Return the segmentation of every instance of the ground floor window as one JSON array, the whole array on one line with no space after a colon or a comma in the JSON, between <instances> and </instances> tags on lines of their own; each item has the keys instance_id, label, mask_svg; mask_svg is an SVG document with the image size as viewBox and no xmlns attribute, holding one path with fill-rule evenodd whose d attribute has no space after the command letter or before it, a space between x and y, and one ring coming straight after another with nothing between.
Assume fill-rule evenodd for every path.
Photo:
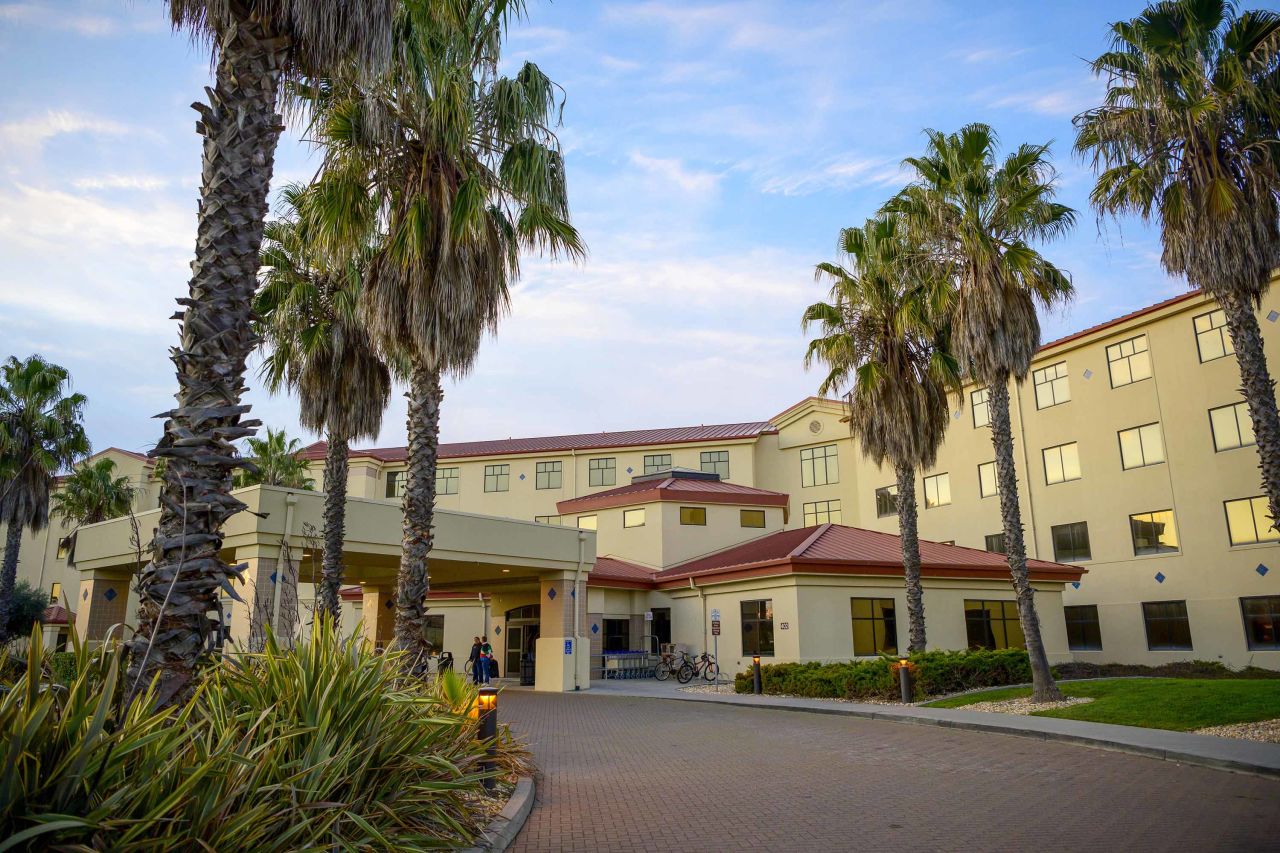
<instances>
[{"instance_id":1,"label":"ground floor window","mask_svg":"<svg viewBox=\"0 0 1280 853\"><path fill-rule=\"evenodd\" d=\"M1252 650L1280 650L1280 596L1241 597L1241 603L1248 648Z\"/></svg>"},{"instance_id":2,"label":"ground floor window","mask_svg":"<svg viewBox=\"0 0 1280 853\"><path fill-rule=\"evenodd\" d=\"M895 609L895 601L891 598L851 598L851 609L854 652L855 656L866 656L884 653L897 654L898 648Z\"/></svg>"},{"instance_id":3,"label":"ground floor window","mask_svg":"<svg viewBox=\"0 0 1280 853\"><path fill-rule=\"evenodd\" d=\"M630 624L628 619L614 619L604 618L603 623L603 651L608 652L629 651L629 632Z\"/></svg>"},{"instance_id":4,"label":"ground floor window","mask_svg":"<svg viewBox=\"0 0 1280 853\"><path fill-rule=\"evenodd\" d=\"M773 656L775 652L772 599L741 601L741 630L743 655Z\"/></svg>"},{"instance_id":5,"label":"ground floor window","mask_svg":"<svg viewBox=\"0 0 1280 853\"><path fill-rule=\"evenodd\" d=\"M426 645L430 653L438 653L443 650L444 642L444 622L445 618L443 614L429 614L425 617L426 621L425 637Z\"/></svg>"},{"instance_id":6,"label":"ground floor window","mask_svg":"<svg viewBox=\"0 0 1280 853\"><path fill-rule=\"evenodd\" d=\"M1163 601L1161 602L1143 602L1142 607L1149 650L1191 650L1193 646L1189 626L1189 619L1185 601Z\"/></svg>"},{"instance_id":7,"label":"ground floor window","mask_svg":"<svg viewBox=\"0 0 1280 853\"><path fill-rule=\"evenodd\" d=\"M966 600L964 604L968 644L969 648L999 649L1010 648L1025 648L1025 642L1018 615L1017 603L1013 601Z\"/></svg>"},{"instance_id":8,"label":"ground floor window","mask_svg":"<svg viewBox=\"0 0 1280 853\"><path fill-rule=\"evenodd\" d=\"M1064 606L1069 650L1102 650L1098 609L1096 605Z\"/></svg>"}]
</instances>

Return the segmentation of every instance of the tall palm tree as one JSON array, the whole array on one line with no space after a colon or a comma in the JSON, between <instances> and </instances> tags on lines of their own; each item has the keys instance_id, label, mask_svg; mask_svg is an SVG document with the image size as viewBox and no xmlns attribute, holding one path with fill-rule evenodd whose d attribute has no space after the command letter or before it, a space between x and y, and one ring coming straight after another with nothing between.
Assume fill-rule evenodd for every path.
<instances>
[{"instance_id":1,"label":"tall palm tree","mask_svg":"<svg viewBox=\"0 0 1280 853\"><path fill-rule=\"evenodd\" d=\"M50 497L56 473L67 468L89 453L89 442L83 426L83 412L87 401L83 394L69 393L70 377L64 368L33 355L23 361L11 356L0 368L0 522L8 526L0 579L0 632L6 631L12 606L22 533L26 529L38 532L44 528L49 519Z\"/></svg>"},{"instance_id":2,"label":"tall palm tree","mask_svg":"<svg viewBox=\"0 0 1280 853\"><path fill-rule=\"evenodd\" d=\"M263 259L264 273L255 304L264 346L270 350L261 372L272 394L289 388L299 396L301 426L325 434L327 445L324 475L324 502L322 576L315 609L337 621L341 616L339 593L344 573L343 552L349 447L352 441L377 437L390 396L391 374L357 315L367 252L359 251L344 263L331 266L317 249L306 212L306 189L293 184L283 191L285 216L266 225Z\"/></svg>"},{"instance_id":3,"label":"tall palm tree","mask_svg":"<svg viewBox=\"0 0 1280 853\"><path fill-rule=\"evenodd\" d=\"M237 473L234 484L236 488L259 485L311 490L315 482L307 476L309 469L308 462L299 455L302 448L299 438L287 438L285 430L274 430L266 428L266 438L248 438L245 443L246 457L249 461L245 469Z\"/></svg>"},{"instance_id":4,"label":"tall palm tree","mask_svg":"<svg viewBox=\"0 0 1280 853\"><path fill-rule=\"evenodd\" d=\"M223 522L244 507L229 494L237 458L231 442L252 434L257 421L242 421L245 362L255 343L250 319L275 149L283 123L276 109L283 84L301 75L325 74L338 65L379 71L389 58L394 0L335 0L321 4L290 0L168 0L172 25L211 45L215 58L215 83L207 91L210 103L196 105L204 146L196 247L188 296L179 300L180 344L171 351L178 378L177 406L166 414L164 434L152 455L172 460L166 470L153 561L142 570L138 584L141 600L138 629L130 643L129 682L132 693L161 674L156 697L161 706L184 700L194 688L195 666L218 626L219 594L237 574L220 557Z\"/></svg>"},{"instance_id":5,"label":"tall palm tree","mask_svg":"<svg viewBox=\"0 0 1280 853\"><path fill-rule=\"evenodd\" d=\"M1221 305L1234 348L1261 461L1262 483L1274 525L1280 523L1280 417L1256 313L1280 260L1280 15L1270 10L1237 13L1233 4L1219 0L1172 0L1151 5L1136 19L1112 24L1112 48L1091 63L1095 74L1107 78L1108 90L1104 105L1076 116L1076 148L1099 172L1090 200L1100 215L1134 213L1161 224L1163 267L1211 294Z\"/></svg>"},{"instance_id":6,"label":"tall palm tree","mask_svg":"<svg viewBox=\"0 0 1280 853\"><path fill-rule=\"evenodd\" d=\"M959 377L954 360L944 345L945 280L930 259L909 242L897 217L885 213L858 228L842 229L838 245L851 264L820 263L815 278L831 281L830 301L809 305L802 318L803 329L818 325L822 336L810 342L805 357L805 367L821 362L830 370L818 392L824 395L847 388L851 433L857 438L864 454L879 466L888 461L895 471L898 488L897 504L909 619L909 651L926 650L926 627L920 569L915 471L933 465L945 435L948 419L948 388L959 390Z\"/></svg>"},{"instance_id":7,"label":"tall palm tree","mask_svg":"<svg viewBox=\"0 0 1280 853\"><path fill-rule=\"evenodd\" d=\"M397 584L396 644L407 651L406 666L418 666L425 655L427 563L432 544L442 376L463 376L472 366L484 333L493 331L507 307L509 283L518 275L520 251L532 248L577 258L585 248L570 222L563 159L553 127L559 120L558 88L533 63L525 63L512 78L497 73L507 20L524 12L520 0L459 0L449 3L406 0L398 23L397 59L388 78L372 88L336 78L316 87L323 101L316 136L328 146L327 170L318 187L318 203L331 207L324 220L328 238L338 245L361 241L382 222L379 243L363 297L363 311L375 340L387 351L399 352L410 367L408 395L408 467L403 505L403 548Z\"/></svg>"},{"instance_id":8,"label":"tall palm tree","mask_svg":"<svg viewBox=\"0 0 1280 853\"><path fill-rule=\"evenodd\" d=\"M128 476L116 476L116 462L109 458L103 458L92 463L76 467L69 476L64 479L52 496L53 510L62 517L64 527L73 523L76 527L97 523L128 514L133 504L135 489Z\"/></svg>"},{"instance_id":9,"label":"tall palm tree","mask_svg":"<svg viewBox=\"0 0 1280 853\"><path fill-rule=\"evenodd\" d=\"M1036 304L1047 307L1070 298L1074 290L1067 274L1045 259L1032 244L1062 236L1074 225L1075 211L1053 201L1056 177L1048 158L1048 145L1022 145L998 162L996 134L985 124L969 124L953 135L929 130L926 154L903 161L916 172L916 179L888 204L890 209L901 213L913 233L928 245L954 284L950 313L953 348L962 371L989 388L992 435L1007 556L1033 674L1035 702L1059 698L1044 648L1027 568L1010 422L1009 381L1024 382L1041 339Z\"/></svg>"}]
</instances>

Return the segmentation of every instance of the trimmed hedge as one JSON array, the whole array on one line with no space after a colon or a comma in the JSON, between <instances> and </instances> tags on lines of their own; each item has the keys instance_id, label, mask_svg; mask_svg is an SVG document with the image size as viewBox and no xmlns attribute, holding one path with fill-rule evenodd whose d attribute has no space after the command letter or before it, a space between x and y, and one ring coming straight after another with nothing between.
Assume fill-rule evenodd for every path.
<instances>
[{"instance_id":1,"label":"trimmed hedge","mask_svg":"<svg viewBox=\"0 0 1280 853\"><path fill-rule=\"evenodd\" d=\"M876 699L894 700L900 698L895 658L878 658L870 660L835 663L781 663L762 666L762 690L768 694L783 694L813 698ZM1029 659L1024 649L1001 650L935 651L912 655L908 658L914 671L916 697L936 696L978 688L1003 686L1026 683L1032 680ZM749 670L734 677L736 692L749 693L752 689L752 674Z\"/></svg>"},{"instance_id":2,"label":"trimmed hedge","mask_svg":"<svg viewBox=\"0 0 1280 853\"><path fill-rule=\"evenodd\" d=\"M1053 666L1054 677L1066 679L1126 677L1139 676L1199 679L1280 679L1280 671L1249 666L1239 670L1234 670L1217 661L1192 660L1172 662L1155 666L1115 663L1099 664L1083 662L1071 662Z\"/></svg>"}]
</instances>

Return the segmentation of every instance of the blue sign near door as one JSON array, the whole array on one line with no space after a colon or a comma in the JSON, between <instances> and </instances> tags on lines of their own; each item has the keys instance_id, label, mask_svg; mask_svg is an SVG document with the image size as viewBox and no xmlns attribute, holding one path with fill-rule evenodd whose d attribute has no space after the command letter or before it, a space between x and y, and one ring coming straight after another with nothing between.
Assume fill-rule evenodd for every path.
<instances>
[{"instance_id":1,"label":"blue sign near door","mask_svg":"<svg viewBox=\"0 0 1280 853\"><path fill-rule=\"evenodd\" d=\"M573 639L566 639L564 643L564 655L571 655L573 652Z\"/></svg>"}]
</instances>

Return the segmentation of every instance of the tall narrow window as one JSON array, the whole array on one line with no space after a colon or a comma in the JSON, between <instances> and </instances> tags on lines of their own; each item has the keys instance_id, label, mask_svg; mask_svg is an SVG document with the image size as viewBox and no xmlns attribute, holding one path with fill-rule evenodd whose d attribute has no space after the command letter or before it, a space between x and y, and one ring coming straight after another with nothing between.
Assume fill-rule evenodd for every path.
<instances>
[{"instance_id":1,"label":"tall narrow window","mask_svg":"<svg viewBox=\"0 0 1280 853\"><path fill-rule=\"evenodd\" d=\"M1248 648L1252 650L1280 650L1280 596L1259 596L1240 598Z\"/></svg>"},{"instance_id":2,"label":"tall narrow window","mask_svg":"<svg viewBox=\"0 0 1280 853\"><path fill-rule=\"evenodd\" d=\"M1044 368L1033 371L1033 379L1037 409L1043 409L1062 404L1070 401L1069 376L1066 362L1062 361Z\"/></svg>"},{"instance_id":3,"label":"tall narrow window","mask_svg":"<svg viewBox=\"0 0 1280 853\"><path fill-rule=\"evenodd\" d=\"M1130 520L1132 538L1135 555L1145 555L1178 552L1179 548L1172 509L1131 515Z\"/></svg>"},{"instance_id":4,"label":"tall narrow window","mask_svg":"<svg viewBox=\"0 0 1280 853\"><path fill-rule=\"evenodd\" d=\"M965 600L964 605L968 645L972 649L1025 648L1025 640L1021 629L1016 601Z\"/></svg>"},{"instance_id":5,"label":"tall narrow window","mask_svg":"<svg viewBox=\"0 0 1280 853\"><path fill-rule=\"evenodd\" d=\"M1251 419L1245 401L1208 410L1214 442L1215 451L1222 451L1255 445L1256 440Z\"/></svg>"},{"instance_id":6,"label":"tall narrow window","mask_svg":"<svg viewBox=\"0 0 1280 853\"><path fill-rule=\"evenodd\" d=\"M562 462L558 461L536 462L535 481L535 488L539 490L548 489L558 489L562 487Z\"/></svg>"},{"instance_id":7,"label":"tall narrow window","mask_svg":"<svg viewBox=\"0 0 1280 853\"><path fill-rule=\"evenodd\" d=\"M646 520L646 512L644 507L639 508L624 510L623 515L623 528L632 528L645 526Z\"/></svg>"},{"instance_id":8,"label":"tall narrow window","mask_svg":"<svg viewBox=\"0 0 1280 853\"><path fill-rule=\"evenodd\" d=\"M441 614L427 614L425 623L424 637L426 649L438 652L443 649L444 642L445 616Z\"/></svg>"},{"instance_id":9,"label":"tall narrow window","mask_svg":"<svg viewBox=\"0 0 1280 853\"><path fill-rule=\"evenodd\" d=\"M1097 605L1064 606L1068 643L1068 649L1075 651L1097 651L1103 649Z\"/></svg>"},{"instance_id":10,"label":"tall narrow window","mask_svg":"<svg viewBox=\"0 0 1280 853\"><path fill-rule=\"evenodd\" d=\"M1054 484L1081 479L1081 471L1077 443L1073 442L1043 449L1042 454L1046 480L1046 484Z\"/></svg>"},{"instance_id":11,"label":"tall narrow window","mask_svg":"<svg viewBox=\"0 0 1280 853\"><path fill-rule=\"evenodd\" d=\"M494 492L505 492L509 490L510 464L496 464L494 465L486 465L484 471L484 489L485 493Z\"/></svg>"},{"instance_id":12,"label":"tall narrow window","mask_svg":"<svg viewBox=\"0 0 1280 853\"><path fill-rule=\"evenodd\" d=\"M851 613L854 656L869 656L881 654L897 654L898 648L895 609L895 601L891 598L851 598Z\"/></svg>"},{"instance_id":13,"label":"tall narrow window","mask_svg":"<svg viewBox=\"0 0 1280 853\"><path fill-rule=\"evenodd\" d=\"M1166 462L1165 452L1159 423L1153 423L1120 431L1118 435L1123 469L1127 470Z\"/></svg>"},{"instance_id":14,"label":"tall narrow window","mask_svg":"<svg viewBox=\"0 0 1280 853\"><path fill-rule=\"evenodd\" d=\"M875 499L877 516L881 518L896 515L898 511L897 504L898 486L892 485L876 489L875 494Z\"/></svg>"},{"instance_id":15,"label":"tall narrow window","mask_svg":"<svg viewBox=\"0 0 1280 853\"><path fill-rule=\"evenodd\" d=\"M1187 608L1184 600L1177 601L1147 602L1142 603L1144 621L1149 650L1189 650L1193 649Z\"/></svg>"},{"instance_id":16,"label":"tall narrow window","mask_svg":"<svg viewBox=\"0 0 1280 853\"><path fill-rule=\"evenodd\" d=\"M1150 378L1152 374L1146 335L1140 335L1108 346L1106 350L1112 387L1117 388Z\"/></svg>"},{"instance_id":17,"label":"tall narrow window","mask_svg":"<svg viewBox=\"0 0 1280 853\"><path fill-rule=\"evenodd\" d=\"M985 535L985 550L989 552L1003 554L1007 553L1005 534L1002 532L1000 533Z\"/></svg>"},{"instance_id":18,"label":"tall narrow window","mask_svg":"<svg viewBox=\"0 0 1280 853\"><path fill-rule=\"evenodd\" d=\"M50 598L54 604L60 603L62 599L62 584L59 582L52 582L50 592Z\"/></svg>"},{"instance_id":19,"label":"tall narrow window","mask_svg":"<svg viewBox=\"0 0 1280 853\"><path fill-rule=\"evenodd\" d=\"M659 473L671 470L672 466L672 454L651 454L644 456L644 474L650 474Z\"/></svg>"},{"instance_id":20,"label":"tall narrow window","mask_svg":"<svg viewBox=\"0 0 1280 853\"><path fill-rule=\"evenodd\" d=\"M1079 562L1091 560L1091 552L1087 522L1080 521L1051 527L1051 534L1054 551L1054 558L1056 562Z\"/></svg>"},{"instance_id":21,"label":"tall narrow window","mask_svg":"<svg viewBox=\"0 0 1280 853\"><path fill-rule=\"evenodd\" d=\"M990 425L989 388L981 388L970 393L973 423L976 428Z\"/></svg>"},{"instance_id":22,"label":"tall narrow window","mask_svg":"<svg viewBox=\"0 0 1280 853\"><path fill-rule=\"evenodd\" d=\"M722 480L727 480L729 476L729 451L702 451L700 455L700 465L703 472L718 474Z\"/></svg>"},{"instance_id":23,"label":"tall narrow window","mask_svg":"<svg viewBox=\"0 0 1280 853\"><path fill-rule=\"evenodd\" d=\"M437 468L436 477L436 489L437 495L451 495L459 493L460 481L460 469L457 467L447 467L443 468Z\"/></svg>"},{"instance_id":24,"label":"tall narrow window","mask_svg":"<svg viewBox=\"0 0 1280 853\"><path fill-rule=\"evenodd\" d=\"M679 519L681 525L692 526L706 526L707 522L707 512L705 507L679 507Z\"/></svg>"},{"instance_id":25,"label":"tall narrow window","mask_svg":"<svg viewBox=\"0 0 1280 853\"><path fill-rule=\"evenodd\" d=\"M1280 541L1280 533L1273 524L1265 495L1249 498L1226 501L1224 505L1226 513L1230 545L1242 545Z\"/></svg>"},{"instance_id":26,"label":"tall narrow window","mask_svg":"<svg viewBox=\"0 0 1280 853\"><path fill-rule=\"evenodd\" d=\"M800 455L801 461L802 487L807 487L839 483L838 452L836 445L825 446L802 449Z\"/></svg>"},{"instance_id":27,"label":"tall narrow window","mask_svg":"<svg viewBox=\"0 0 1280 853\"><path fill-rule=\"evenodd\" d=\"M1193 324L1201 364L1235 353L1234 345L1227 328L1224 311L1219 309L1193 317Z\"/></svg>"},{"instance_id":28,"label":"tall narrow window","mask_svg":"<svg viewBox=\"0 0 1280 853\"><path fill-rule=\"evenodd\" d=\"M616 485L616 458L594 458L589 460L589 486L595 487Z\"/></svg>"},{"instance_id":29,"label":"tall narrow window","mask_svg":"<svg viewBox=\"0 0 1280 853\"><path fill-rule=\"evenodd\" d=\"M804 503L802 506L803 514L803 522L805 527L828 523L837 524L841 523L841 509L839 500L827 500ZM764 526L762 521L760 526Z\"/></svg>"},{"instance_id":30,"label":"tall narrow window","mask_svg":"<svg viewBox=\"0 0 1280 853\"><path fill-rule=\"evenodd\" d=\"M756 655L773 656L775 652L774 635L774 619L771 599L742 601L740 605L741 621L742 651L744 656Z\"/></svg>"},{"instance_id":31,"label":"tall narrow window","mask_svg":"<svg viewBox=\"0 0 1280 853\"><path fill-rule=\"evenodd\" d=\"M947 505L951 503L951 493L948 473L943 473L924 478L925 508L933 508Z\"/></svg>"},{"instance_id":32,"label":"tall narrow window","mask_svg":"<svg viewBox=\"0 0 1280 853\"><path fill-rule=\"evenodd\" d=\"M398 498L403 497L406 483L406 471L388 471L386 479L386 498Z\"/></svg>"},{"instance_id":33,"label":"tall narrow window","mask_svg":"<svg viewBox=\"0 0 1280 853\"><path fill-rule=\"evenodd\" d=\"M995 461L978 464L978 470L980 489L980 497L985 498L995 496L999 494L996 468Z\"/></svg>"}]
</instances>

